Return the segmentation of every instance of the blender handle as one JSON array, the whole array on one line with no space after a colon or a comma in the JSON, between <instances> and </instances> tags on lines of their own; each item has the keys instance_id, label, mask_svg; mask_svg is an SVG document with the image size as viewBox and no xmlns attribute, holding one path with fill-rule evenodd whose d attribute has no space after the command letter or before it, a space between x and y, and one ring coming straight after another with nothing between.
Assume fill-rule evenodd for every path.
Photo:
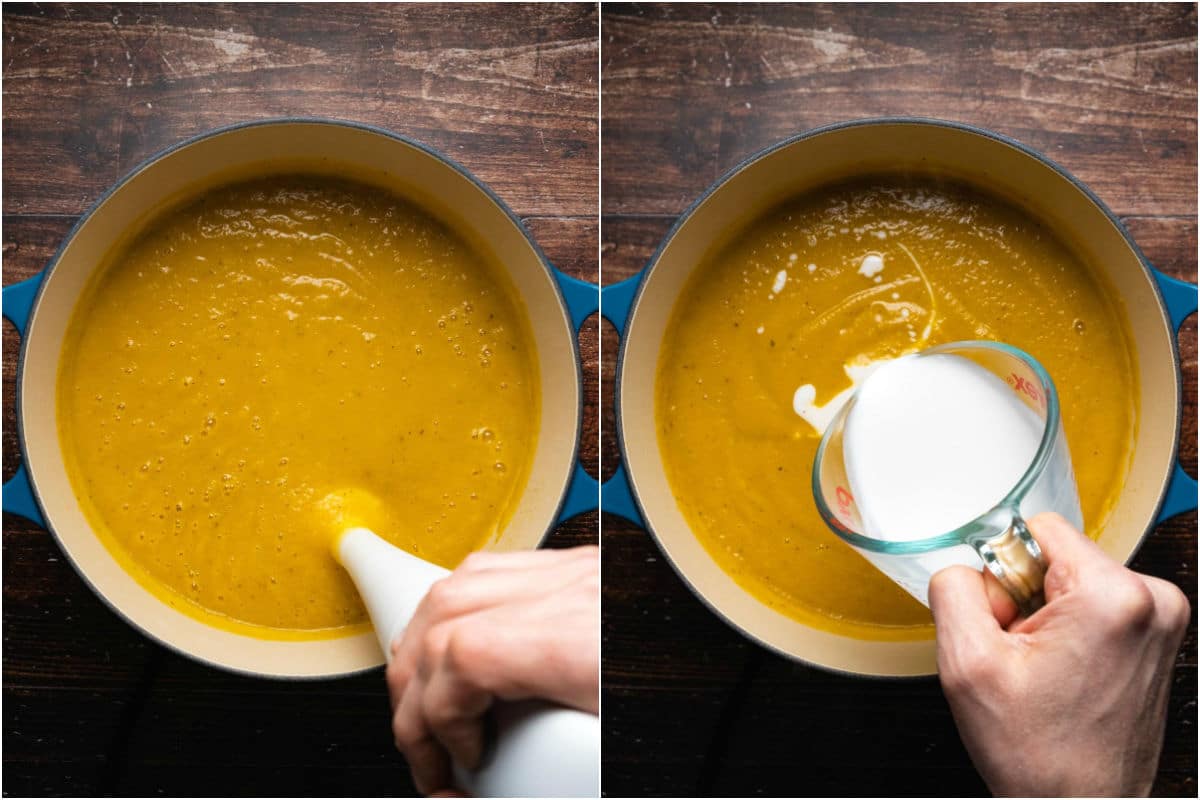
<instances>
[{"instance_id":1,"label":"blender handle","mask_svg":"<svg viewBox=\"0 0 1200 800\"><path fill-rule=\"evenodd\" d=\"M1160 290L1172 329L1177 336L1184 319L1197 311L1198 294L1197 286L1171 277L1151 267L1151 273ZM1195 510L1198 500L1196 479L1187 474L1177 462L1169 479L1162 504L1155 522L1160 523L1173 516Z\"/></svg>"}]
</instances>

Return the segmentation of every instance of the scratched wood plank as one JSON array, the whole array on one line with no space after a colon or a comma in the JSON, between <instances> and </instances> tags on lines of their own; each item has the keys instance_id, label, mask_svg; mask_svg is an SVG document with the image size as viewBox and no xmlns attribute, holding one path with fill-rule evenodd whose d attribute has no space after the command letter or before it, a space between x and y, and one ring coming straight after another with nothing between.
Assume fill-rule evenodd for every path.
<instances>
[{"instance_id":1,"label":"scratched wood plank","mask_svg":"<svg viewBox=\"0 0 1200 800\"><path fill-rule=\"evenodd\" d=\"M590 6L509 6L503 10L463 6L249 7L209 6L4 6L4 196L3 281L6 286L40 271L79 214L113 181L147 155L188 135L237 120L302 113L358 119L413 135L451 155L486 181L516 210L553 263L576 278L598 279L596 9ZM338 681L275 683L224 674L166 651L127 626L86 587L46 532L5 514L3 538L4 606L4 794L404 795L414 793L402 760L392 746L381 672ZM584 429L580 458L589 471L597 470L598 326L594 318L584 326L579 345L585 369ZM3 335L3 474L7 480L20 462L14 415L17 334L6 322ZM559 526L548 542L553 547L597 542L598 515L594 512Z\"/></svg>"},{"instance_id":2,"label":"scratched wood plank","mask_svg":"<svg viewBox=\"0 0 1200 800\"><path fill-rule=\"evenodd\" d=\"M879 115L925 115L974 123L1012 136L1062 162L1122 214L1195 214L1196 9L1189 4L1082 5L805 5L605 5L603 28L603 212L679 213L701 190L748 154L790 135L822 124Z\"/></svg>"},{"instance_id":3,"label":"scratched wood plank","mask_svg":"<svg viewBox=\"0 0 1200 800\"><path fill-rule=\"evenodd\" d=\"M462 161L522 215L592 215L597 198L597 30L594 7L583 4L480 6L445 4L373 4L333 9L312 5L191 5L177 6L4 5L4 213L79 213L106 187L148 155L183 138L225 124L259 118L294 115L334 116L376 124L417 138Z\"/></svg>"}]
</instances>

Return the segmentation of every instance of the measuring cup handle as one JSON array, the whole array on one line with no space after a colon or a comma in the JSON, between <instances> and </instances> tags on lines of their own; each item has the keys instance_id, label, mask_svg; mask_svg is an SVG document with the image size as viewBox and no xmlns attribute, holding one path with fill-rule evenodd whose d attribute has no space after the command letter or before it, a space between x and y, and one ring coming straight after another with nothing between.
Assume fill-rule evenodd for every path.
<instances>
[{"instance_id":1,"label":"measuring cup handle","mask_svg":"<svg viewBox=\"0 0 1200 800\"><path fill-rule=\"evenodd\" d=\"M1001 534L973 543L987 568L998 580L1015 602L1023 616L1029 616L1044 604L1043 586L1047 565L1039 546L1021 517L1014 514L1011 524Z\"/></svg>"}]
</instances>

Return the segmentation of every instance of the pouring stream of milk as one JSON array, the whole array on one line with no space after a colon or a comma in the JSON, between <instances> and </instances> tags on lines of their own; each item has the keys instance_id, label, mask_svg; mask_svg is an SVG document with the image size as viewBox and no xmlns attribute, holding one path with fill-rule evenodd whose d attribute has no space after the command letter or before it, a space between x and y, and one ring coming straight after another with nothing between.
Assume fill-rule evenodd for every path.
<instances>
[{"instance_id":1,"label":"pouring stream of milk","mask_svg":"<svg viewBox=\"0 0 1200 800\"><path fill-rule=\"evenodd\" d=\"M860 384L877 368L888 360L874 361L863 360L859 362L844 365L844 370L852 385L836 395L823 405L816 405L816 387L811 384L802 385L795 392L793 398L793 411L812 426L818 435L823 435L833 419L853 394Z\"/></svg>"},{"instance_id":2,"label":"pouring stream of milk","mask_svg":"<svg viewBox=\"0 0 1200 800\"><path fill-rule=\"evenodd\" d=\"M811 425L818 435L823 435L829 424L863 381L878 367L892 359L871 360L864 357L844 365L844 370L852 385L836 395L823 405L816 405L817 388L810 383L799 386L793 396L793 411ZM908 352L914 353L926 346L937 320L937 296L918 260L908 248L897 242L897 246L908 256L916 270L928 294L929 306L928 319L919 339ZM857 273L876 282L882 281L881 274L885 267L884 257L876 253L869 253L863 260ZM776 277L771 298L786 285L787 271L780 271ZM809 272L815 271L815 265L809 264ZM757 333L764 333L761 325ZM793 254L793 261L798 257Z\"/></svg>"}]
</instances>

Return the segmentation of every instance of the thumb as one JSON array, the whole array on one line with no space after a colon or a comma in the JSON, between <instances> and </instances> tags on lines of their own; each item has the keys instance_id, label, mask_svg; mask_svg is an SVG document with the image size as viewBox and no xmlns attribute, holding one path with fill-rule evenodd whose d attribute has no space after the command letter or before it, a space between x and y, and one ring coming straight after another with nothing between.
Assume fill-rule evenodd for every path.
<instances>
[{"instance_id":1,"label":"thumb","mask_svg":"<svg viewBox=\"0 0 1200 800\"><path fill-rule=\"evenodd\" d=\"M944 646L956 649L963 647L990 647L992 642L1004 633L983 573L964 566L952 566L936 573L930 581L929 590L930 606L936 627L940 662Z\"/></svg>"},{"instance_id":2,"label":"thumb","mask_svg":"<svg viewBox=\"0 0 1200 800\"><path fill-rule=\"evenodd\" d=\"M1077 587L1079 575L1121 567L1092 540L1072 526L1067 520L1055 513L1041 513L1028 520L1027 525L1037 542L1047 564L1044 589L1047 604Z\"/></svg>"}]
</instances>

